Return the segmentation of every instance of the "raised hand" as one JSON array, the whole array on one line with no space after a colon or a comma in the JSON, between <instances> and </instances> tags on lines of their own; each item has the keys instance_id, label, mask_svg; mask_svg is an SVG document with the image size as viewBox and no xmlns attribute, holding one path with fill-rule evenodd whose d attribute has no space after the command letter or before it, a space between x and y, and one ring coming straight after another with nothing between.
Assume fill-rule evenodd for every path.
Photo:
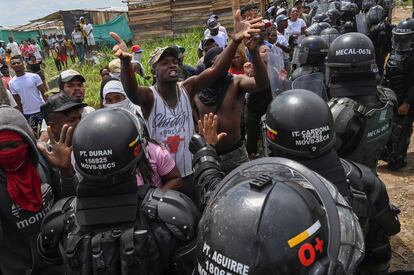
<instances>
[{"instance_id":1,"label":"raised hand","mask_svg":"<svg viewBox=\"0 0 414 275\"><path fill-rule=\"evenodd\" d=\"M227 136L227 134L223 132L224 133L217 134L217 129L218 119L217 115L213 115L213 113L209 113L211 114L205 114L204 117L203 122L202 120L198 120L198 124L199 134L203 136L207 144L214 145L215 145L221 140L225 137Z\"/></svg>"},{"instance_id":2,"label":"raised hand","mask_svg":"<svg viewBox=\"0 0 414 275\"><path fill-rule=\"evenodd\" d=\"M132 58L132 55L128 52L128 48L125 43L120 36L113 32L110 32L111 37L118 43L113 47L113 51L115 55L119 58L123 59L128 58Z\"/></svg>"},{"instance_id":3,"label":"raised hand","mask_svg":"<svg viewBox=\"0 0 414 275\"><path fill-rule=\"evenodd\" d=\"M47 130L49 137L50 141L49 145L43 142L40 142L37 144L38 148L52 165L61 169L72 169L71 159L72 147L72 142L73 128L65 124L62 128L60 135L59 141L56 141L50 126L48 126Z\"/></svg>"},{"instance_id":4,"label":"raised hand","mask_svg":"<svg viewBox=\"0 0 414 275\"><path fill-rule=\"evenodd\" d=\"M255 35L245 40L244 43L247 48L250 52L252 52L259 47L263 39L259 36L257 35Z\"/></svg>"},{"instance_id":5,"label":"raised hand","mask_svg":"<svg viewBox=\"0 0 414 275\"><path fill-rule=\"evenodd\" d=\"M253 34L260 33L265 25L262 21L262 17L254 18L256 19L246 20L242 20L240 10L237 10L234 14L234 29L233 40L236 42L240 43L243 39L248 38L250 38ZM238 6L238 0L233 0L233 7L234 7Z\"/></svg>"}]
</instances>

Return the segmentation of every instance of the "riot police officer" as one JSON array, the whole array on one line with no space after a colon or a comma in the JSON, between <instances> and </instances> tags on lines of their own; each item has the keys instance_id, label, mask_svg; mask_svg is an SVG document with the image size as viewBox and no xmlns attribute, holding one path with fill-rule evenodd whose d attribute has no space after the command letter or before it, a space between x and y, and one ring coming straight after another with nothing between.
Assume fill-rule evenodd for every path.
<instances>
[{"instance_id":1,"label":"riot police officer","mask_svg":"<svg viewBox=\"0 0 414 275\"><path fill-rule=\"evenodd\" d=\"M340 25L339 20L341 16L341 14L339 10L335 8L330 8L327 12L328 17L329 15L330 21L331 26L336 28L337 27Z\"/></svg>"},{"instance_id":2,"label":"riot police officer","mask_svg":"<svg viewBox=\"0 0 414 275\"><path fill-rule=\"evenodd\" d=\"M192 268L191 264L187 271L185 256L188 252L184 246L194 238L198 212L191 200L184 195L171 190L167 191L151 188L147 185L142 187L137 187L136 175L138 162L145 153L146 142L143 137L142 128L135 116L125 109L104 109L93 112L79 123L73 137L73 150L77 171L83 178L77 187L76 197L69 197L58 202L44 219L38 241L38 250L44 259L52 263L63 261L69 274L188 274Z\"/></svg>"},{"instance_id":3,"label":"riot police officer","mask_svg":"<svg viewBox=\"0 0 414 275\"><path fill-rule=\"evenodd\" d=\"M342 12L340 20L340 24L338 27L341 34L352 32L356 32L357 28L355 20L355 15L359 14L359 9L357 5L357 4L349 2L344 2L344 4L341 8L341 12Z\"/></svg>"},{"instance_id":4,"label":"riot police officer","mask_svg":"<svg viewBox=\"0 0 414 275\"><path fill-rule=\"evenodd\" d=\"M303 39L300 47L295 47L295 51L293 55L294 56L292 62L301 66L292 73L291 79L294 80L299 77L305 75L317 72L325 73L324 64L324 60L327 54L328 46L324 39L319 36L312 35Z\"/></svg>"},{"instance_id":5,"label":"riot police officer","mask_svg":"<svg viewBox=\"0 0 414 275\"><path fill-rule=\"evenodd\" d=\"M412 133L412 126L414 119L414 111L412 106L414 105L414 19L408 19L400 22L392 32L392 51L385 68L383 85L394 90L398 99L398 110L394 117L392 135L386 151L383 158L388 161L388 168L391 170L397 170L407 165L407 153Z\"/></svg>"},{"instance_id":6,"label":"riot police officer","mask_svg":"<svg viewBox=\"0 0 414 275\"><path fill-rule=\"evenodd\" d=\"M384 9L379 5L375 5L370 8L366 14L366 20L368 27L368 36L374 44L375 50L376 63L378 68L379 75L382 77L384 69L384 65L386 56L391 52L391 37L393 26L386 21L384 15Z\"/></svg>"},{"instance_id":7,"label":"riot police officer","mask_svg":"<svg viewBox=\"0 0 414 275\"><path fill-rule=\"evenodd\" d=\"M332 27L330 28L324 29L320 34L320 36L324 39L328 46L329 47L332 42L338 37L340 36L338 30Z\"/></svg>"},{"instance_id":8,"label":"riot police officer","mask_svg":"<svg viewBox=\"0 0 414 275\"><path fill-rule=\"evenodd\" d=\"M334 148L335 142L335 134L332 115L326 103L318 96L311 92L304 90L291 90L283 93L274 99L267 109L265 128L265 142L266 152L269 156L284 157L297 161L321 175L335 185L338 190L352 206L363 229L366 240L366 255L359 269L360 274L384 274L388 269L391 256L391 249L388 237L399 232L400 227L394 207L390 205L388 195L384 183L365 166L352 161L340 159Z\"/></svg>"},{"instance_id":9,"label":"riot police officer","mask_svg":"<svg viewBox=\"0 0 414 275\"><path fill-rule=\"evenodd\" d=\"M364 249L362 232L355 216L343 198L331 184L320 176L296 162L281 158L262 158L244 164L234 170L222 181L218 181L215 190L215 196L211 198L200 222L197 242L195 275L230 274L247 274L252 275L275 274L296 274L300 275L317 274L352 274L363 256ZM195 168L198 173L208 173L201 164ZM203 147L199 153L210 149Z\"/></svg>"},{"instance_id":10,"label":"riot police officer","mask_svg":"<svg viewBox=\"0 0 414 275\"><path fill-rule=\"evenodd\" d=\"M378 159L391 134L391 125L393 114L393 107L396 101L394 93L390 90L377 85L377 72L375 60L375 50L372 42L366 35L358 33L349 33L340 36L333 41L329 48L326 65L330 69L327 83L328 94L331 98L328 104L333 115L335 130L338 138L336 148L340 156L363 164L375 171Z\"/></svg>"}]
</instances>

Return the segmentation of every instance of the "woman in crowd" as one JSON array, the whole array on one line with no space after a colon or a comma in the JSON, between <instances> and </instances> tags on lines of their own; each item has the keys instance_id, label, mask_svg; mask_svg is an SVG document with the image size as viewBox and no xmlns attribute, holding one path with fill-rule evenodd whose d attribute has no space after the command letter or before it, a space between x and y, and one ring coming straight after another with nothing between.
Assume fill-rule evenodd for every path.
<instances>
[{"instance_id":1,"label":"woman in crowd","mask_svg":"<svg viewBox=\"0 0 414 275\"><path fill-rule=\"evenodd\" d=\"M240 44L235 55L233 58L231 66L228 72L234 75L240 75L244 74L244 72L243 65L247 62L247 58L244 50L244 46Z\"/></svg>"}]
</instances>

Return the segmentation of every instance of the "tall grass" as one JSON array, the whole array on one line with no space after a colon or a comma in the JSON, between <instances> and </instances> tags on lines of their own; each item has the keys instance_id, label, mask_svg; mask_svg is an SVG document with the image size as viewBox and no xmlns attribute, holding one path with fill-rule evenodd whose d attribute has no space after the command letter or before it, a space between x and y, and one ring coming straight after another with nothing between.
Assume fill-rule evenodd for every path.
<instances>
[{"instance_id":1,"label":"tall grass","mask_svg":"<svg viewBox=\"0 0 414 275\"><path fill-rule=\"evenodd\" d=\"M148 62L151 52L157 47L162 47L170 45L178 45L183 47L186 49L184 63L193 66L198 62L197 50L200 42L203 36L203 29L193 29L193 30L178 38L164 38L141 41L135 41L134 44L139 44L144 51L143 54L143 64L147 75L151 75L151 71ZM89 65L80 65L77 63L72 64L69 58L68 61L68 67L77 70L85 77L86 81L85 85L86 89L85 102L91 106L95 107L99 107L99 95L101 79L99 71L115 58L110 48L104 48L99 50L100 54L99 61L100 59L100 64L91 66ZM52 58L48 58L45 62L46 66L45 70L46 78L47 79L59 74L55 66ZM142 85L149 86L151 82L140 77L136 77L141 86Z\"/></svg>"}]
</instances>

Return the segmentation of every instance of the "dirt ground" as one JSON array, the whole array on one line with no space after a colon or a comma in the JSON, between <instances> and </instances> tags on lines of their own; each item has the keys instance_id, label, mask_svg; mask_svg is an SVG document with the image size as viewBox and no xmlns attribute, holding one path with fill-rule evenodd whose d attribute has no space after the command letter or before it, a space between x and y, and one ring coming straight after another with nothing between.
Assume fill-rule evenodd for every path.
<instances>
[{"instance_id":1,"label":"dirt ground","mask_svg":"<svg viewBox=\"0 0 414 275\"><path fill-rule=\"evenodd\" d=\"M401 212L399 216L401 224L401 232L392 238L392 247L393 253L392 270L414 270L414 187L414 136L411 141L408 157L408 166L397 172L391 172L385 169L385 163L381 162L379 164L378 172L380 177L386 184L391 202L400 208ZM412 11L410 6L405 7L397 7L394 13L393 19L393 23L397 24L403 19L410 17Z\"/></svg>"}]
</instances>

